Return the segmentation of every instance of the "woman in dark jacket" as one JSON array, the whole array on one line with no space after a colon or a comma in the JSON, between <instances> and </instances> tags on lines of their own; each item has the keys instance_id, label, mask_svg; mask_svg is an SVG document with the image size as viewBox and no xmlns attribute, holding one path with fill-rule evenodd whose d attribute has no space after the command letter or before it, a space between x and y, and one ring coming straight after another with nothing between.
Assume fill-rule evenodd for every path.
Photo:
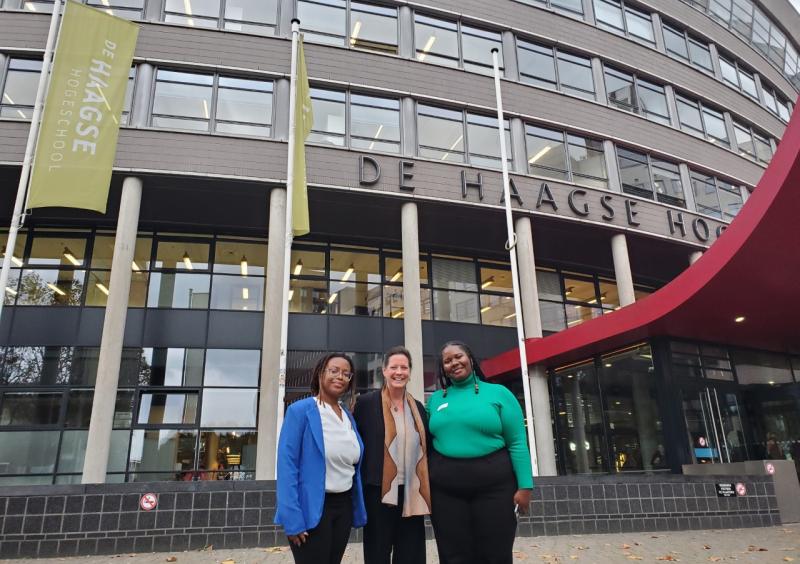
<instances>
[{"instance_id":1,"label":"woman in dark jacket","mask_svg":"<svg viewBox=\"0 0 800 564\"><path fill-rule=\"evenodd\" d=\"M424 406L407 392L406 387L410 376L411 358L409 351L403 347L394 347L385 354L383 365L384 385L381 389L358 397L354 412L354 417L364 443L364 457L361 469L365 503L368 519L364 531L363 545L365 564L389 564L390 560L394 564L425 564L425 544L424 515L430 514L430 495L427 467L427 419Z\"/></svg>"}]
</instances>

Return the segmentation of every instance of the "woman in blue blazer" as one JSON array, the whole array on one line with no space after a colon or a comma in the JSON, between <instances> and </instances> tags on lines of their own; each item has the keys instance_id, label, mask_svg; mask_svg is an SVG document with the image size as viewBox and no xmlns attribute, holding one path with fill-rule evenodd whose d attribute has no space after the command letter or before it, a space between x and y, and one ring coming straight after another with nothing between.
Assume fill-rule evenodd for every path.
<instances>
[{"instance_id":1,"label":"woman in blue blazer","mask_svg":"<svg viewBox=\"0 0 800 564\"><path fill-rule=\"evenodd\" d=\"M354 374L353 362L349 356L341 353L329 353L318 362L312 373L311 390L314 396L294 403L287 409L279 438L277 472L277 505L275 523L284 526L296 564L340 564L352 527L363 527L367 521L361 484L360 467L363 456L363 445L352 416L338 401L349 390Z\"/></svg>"}]
</instances>

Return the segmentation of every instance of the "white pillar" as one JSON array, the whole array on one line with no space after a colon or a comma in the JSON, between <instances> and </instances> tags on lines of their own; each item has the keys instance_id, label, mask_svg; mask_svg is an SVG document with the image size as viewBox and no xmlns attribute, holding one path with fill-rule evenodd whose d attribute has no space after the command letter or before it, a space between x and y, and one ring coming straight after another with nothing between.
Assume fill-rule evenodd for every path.
<instances>
[{"instance_id":1,"label":"white pillar","mask_svg":"<svg viewBox=\"0 0 800 564\"><path fill-rule=\"evenodd\" d=\"M403 299L404 313L403 317L405 346L411 353L413 367L408 387L409 392L420 401L424 401L424 372L423 368L422 315L419 262L418 221L417 203L407 202L402 205L401 213L403 285Z\"/></svg>"},{"instance_id":2,"label":"white pillar","mask_svg":"<svg viewBox=\"0 0 800 564\"><path fill-rule=\"evenodd\" d=\"M693 251L689 256L689 264L691 265L693 264L702 257L703 253L702 251Z\"/></svg>"},{"instance_id":3,"label":"white pillar","mask_svg":"<svg viewBox=\"0 0 800 564\"><path fill-rule=\"evenodd\" d=\"M135 177L126 177L123 182L120 207L116 231L108 296L100 347L96 380L81 483L105 483L106 477L118 383L131 281L131 265L134 257L142 193L142 180Z\"/></svg>"},{"instance_id":4,"label":"white pillar","mask_svg":"<svg viewBox=\"0 0 800 564\"><path fill-rule=\"evenodd\" d=\"M626 238L625 234L620 233L613 236L611 240L612 251L616 282L620 306L626 306L635 302L635 294Z\"/></svg>"},{"instance_id":5,"label":"white pillar","mask_svg":"<svg viewBox=\"0 0 800 564\"><path fill-rule=\"evenodd\" d=\"M256 468L255 476L257 480L266 480L275 479L277 437L276 433L278 402L278 382L280 355L281 311L283 296L284 262L284 244L286 233L286 189L275 187L270 192L269 213L268 258L265 289L263 334L262 341L262 358L260 380Z\"/></svg>"},{"instance_id":6,"label":"white pillar","mask_svg":"<svg viewBox=\"0 0 800 564\"><path fill-rule=\"evenodd\" d=\"M515 220L515 231L517 238L517 257L519 268L520 296L522 304L524 327L526 338L542 337L542 328L536 274L531 219L525 215ZM553 476L557 475L548 382L545 367L540 365L530 365L529 370L529 377L538 463L540 476Z\"/></svg>"}]
</instances>

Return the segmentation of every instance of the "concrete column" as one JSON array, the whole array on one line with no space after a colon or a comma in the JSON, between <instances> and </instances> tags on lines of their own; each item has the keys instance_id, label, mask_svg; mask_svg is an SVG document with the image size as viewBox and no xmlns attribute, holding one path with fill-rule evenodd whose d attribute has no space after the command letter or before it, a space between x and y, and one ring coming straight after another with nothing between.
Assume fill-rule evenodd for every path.
<instances>
[{"instance_id":1,"label":"concrete column","mask_svg":"<svg viewBox=\"0 0 800 564\"><path fill-rule=\"evenodd\" d=\"M635 302L635 295L626 237L622 232L611 237L611 243L616 282L620 305L624 307Z\"/></svg>"},{"instance_id":2,"label":"concrete column","mask_svg":"<svg viewBox=\"0 0 800 564\"><path fill-rule=\"evenodd\" d=\"M730 144L730 148L736 153L739 153L738 145L736 139L736 135L733 122L733 119L731 115L727 110L723 112L724 121Z\"/></svg>"},{"instance_id":3,"label":"concrete column","mask_svg":"<svg viewBox=\"0 0 800 564\"><path fill-rule=\"evenodd\" d=\"M512 165L513 171L522 174L527 174L528 170L526 142L525 125L522 119L517 117L513 117L509 119L510 130L511 146L513 158Z\"/></svg>"},{"instance_id":4,"label":"concrete column","mask_svg":"<svg viewBox=\"0 0 800 564\"><path fill-rule=\"evenodd\" d=\"M135 87L131 110L130 125L136 127L143 127L148 126L150 106L150 100L154 78L154 67L147 63L140 63L136 68Z\"/></svg>"},{"instance_id":5,"label":"concrete column","mask_svg":"<svg viewBox=\"0 0 800 564\"><path fill-rule=\"evenodd\" d=\"M584 21L588 22L594 26L595 20L594 9L592 0L582 0L583 9L584 17Z\"/></svg>"},{"instance_id":6,"label":"concrete column","mask_svg":"<svg viewBox=\"0 0 800 564\"><path fill-rule=\"evenodd\" d=\"M291 33L291 21L295 16L295 0L278 0L278 12L279 16L276 34L279 37L288 37Z\"/></svg>"},{"instance_id":7,"label":"concrete column","mask_svg":"<svg viewBox=\"0 0 800 564\"><path fill-rule=\"evenodd\" d=\"M504 31L502 34L502 63L504 70L503 76L510 80L519 81L519 72L516 53L516 39L514 33L510 31Z\"/></svg>"},{"instance_id":8,"label":"concrete column","mask_svg":"<svg viewBox=\"0 0 800 564\"><path fill-rule=\"evenodd\" d=\"M665 93L670 114L670 125L676 129L680 129L680 125L676 97L674 87L668 84L665 87Z\"/></svg>"},{"instance_id":9,"label":"concrete column","mask_svg":"<svg viewBox=\"0 0 800 564\"><path fill-rule=\"evenodd\" d=\"M403 317L405 346L411 353L413 367L407 390L416 398L423 402L424 394L423 348L421 321L422 317L419 260L419 237L417 204L412 201L402 204L401 213L403 285L403 297L404 313Z\"/></svg>"},{"instance_id":10,"label":"concrete column","mask_svg":"<svg viewBox=\"0 0 800 564\"><path fill-rule=\"evenodd\" d=\"M407 58L414 58L414 17L413 10L408 6L404 5L399 7L399 36L398 53L400 57Z\"/></svg>"},{"instance_id":11,"label":"concrete column","mask_svg":"<svg viewBox=\"0 0 800 564\"><path fill-rule=\"evenodd\" d=\"M288 140L289 128L289 112L290 90L290 80L286 78L282 78L275 81L274 96L275 115L274 130L274 139L283 141Z\"/></svg>"},{"instance_id":12,"label":"concrete column","mask_svg":"<svg viewBox=\"0 0 800 564\"><path fill-rule=\"evenodd\" d=\"M703 253L704 252L697 250L699 251L694 251L690 253L689 258L689 264L691 265L693 264L702 257Z\"/></svg>"},{"instance_id":13,"label":"concrete column","mask_svg":"<svg viewBox=\"0 0 800 564\"><path fill-rule=\"evenodd\" d=\"M517 245L516 249L518 262L523 320L526 338L537 338L542 336L542 327L539 303L531 220L526 216L521 216L515 220L515 232L517 236ZM557 476L555 450L547 373L543 365L533 365L528 368L534 424L534 434L536 438L537 456L540 476Z\"/></svg>"},{"instance_id":14,"label":"concrete column","mask_svg":"<svg viewBox=\"0 0 800 564\"><path fill-rule=\"evenodd\" d=\"M126 177L123 183L109 286L98 362L97 375L91 413L83 470L82 483L105 483L106 477L117 392L131 280L131 265L134 257L142 192L142 180L135 177Z\"/></svg>"},{"instance_id":15,"label":"concrete column","mask_svg":"<svg viewBox=\"0 0 800 564\"><path fill-rule=\"evenodd\" d=\"M289 307L283 301L284 265L284 244L286 236L286 189L274 187L270 190L269 212L268 257L265 289L263 334L262 341L262 361L260 379L259 410L256 461L256 480L275 479L277 437L276 432L278 409L283 409L278 404L281 316L282 307Z\"/></svg>"},{"instance_id":16,"label":"concrete column","mask_svg":"<svg viewBox=\"0 0 800 564\"><path fill-rule=\"evenodd\" d=\"M596 101L603 104L607 104L607 93L604 80L604 74L603 65L601 59L597 57L591 57L591 65L592 73L595 89L595 97Z\"/></svg>"},{"instance_id":17,"label":"concrete column","mask_svg":"<svg viewBox=\"0 0 800 564\"><path fill-rule=\"evenodd\" d=\"M416 128L416 108L414 98L405 97L401 99L401 131L402 153L405 156L415 156L417 139Z\"/></svg>"},{"instance_id":18,"label":"concrete column","mask_svg":"<svg viewBox=\"0 0 800 564\"><path fill-rule=\"evenodd\" d=\"M622 184L617 159L616 148L613 142L609 140L603 140L603 145L606 167L608 176L609 190L615 192L622 192Z\"/></svg>"},{"instance_id":19,"label":"concrete column","mask_svg":"<svg viewBox=\"0 0 800 564\"><path fill-rule=\"evenodd\" d=\"M721 66L719 60L719 53L715 44L712 42L708 44L710 56L711 58L714 76L718 79L722 80L722 73Z\"/></svg>"},{"instance_id":20,"label":"concrete column","mask_svg":"<svg viewBox=\"0 0 800 564\"><path fill-rule=\"evenodd\" d=\"M663 33L662 21L659 12L652 12L651 15L652 23L654 32L654 36L656 45L656 49L663 53L666 53L664 38Z\"/></svg>"},{"instance_id":21,"label":"concrete column","mask_svg":"<svg viewBox=\"0 0 800 564\"><path fill-rule=\"evenodd\" d=\"M687 209L696 211L696 203L692 186L690 168L684 163L680 163L679 168L681 183L683 187L686 204Z\"/></svg>"}]
</instances>

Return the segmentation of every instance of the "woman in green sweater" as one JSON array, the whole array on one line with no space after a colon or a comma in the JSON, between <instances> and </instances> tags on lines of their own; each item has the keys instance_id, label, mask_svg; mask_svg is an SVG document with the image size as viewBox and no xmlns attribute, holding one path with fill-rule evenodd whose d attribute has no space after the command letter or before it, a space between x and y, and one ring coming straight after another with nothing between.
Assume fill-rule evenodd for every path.
<instances>
[{"instance_id":1,"label":"woman in green sweater","mask_svg":"<svg viewBox=\"0 0 800 564\"><path fill-rule=\"evenodd\" d=\"M533 482L530 458L520 405L514 395L502 385L485 382L482 371L470 350L464 343L452 341L442 346L438 366L438 376L442 388L431 396L428 403L429 424L433 447L429 463L433 525L441 564L510 564L513 560L512 550L516 529L516 512L527 513Z\"/></svg>"}]
</instances>

